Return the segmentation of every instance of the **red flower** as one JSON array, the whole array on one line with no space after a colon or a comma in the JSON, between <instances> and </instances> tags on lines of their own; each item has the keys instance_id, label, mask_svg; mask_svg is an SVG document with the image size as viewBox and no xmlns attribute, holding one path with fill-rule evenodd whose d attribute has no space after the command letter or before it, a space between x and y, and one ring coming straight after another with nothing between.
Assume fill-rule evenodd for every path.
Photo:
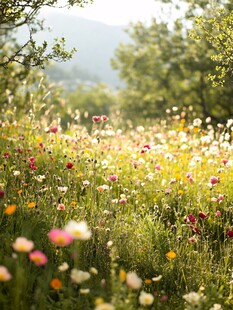
<instances>
[{"instance_id":1,"label":"red flower","mask_svg":"<svg viewBox=\"0 0 233 310\"><path fill-rule=\"evenodd\" d=\"M226 233L228 237L232 238L233 236L233 231L231 230L227 230L227 232Z\"/></svg>"},{"instance_id":2,"label":"red flower","mask_svg":"<svg viewBox=\"0 0 233 310\"><path fill-rule=\"evenodd\" d=\"M189 225L189 226L192 230L193 232L199 234L197 235L201 235L200 230L196 227L192 225Z\"/></svg>"},{"instance_id":3,"label":"red flower","mask_svg":"<svg viewBox=\"0 0 233 310\"><path fill-rule=\"evenodd\" d=\"M10 157L9 156L9 152L5 152L7 153L4 153L3 157L6 158Z\"/></svg>"},{"instance_id":4,"label":"red flower","mask_svg":"<svg viewBox=\"0 0 233 310\"><path fill-rule=\"evenodd\" d=\"M93 115L92 120L94 123L100 122L101 118L100 116L94 116Z\"/></svg>"},{"instance_id":5,"label":"red flower","mask_svg":"<svg viewBox=\"0 0 233 310\"><path fill-rule=\"evenodd\" d=\"M209 217L207 215L202 212L200 212L199 215L200 218L203 219L207 219Z\"/></svg>"},{"instance_id":6,"label":"red flower","mask_svg":"<svg viewBox=\"0 0 233 310\"><path fill-rule=\"evenodd\" d=\"M101 115L101 120L104 122L108 120L108 117L105 115Z\"/></svg>"},{"instance_id":7,"label":"red flower","mask_svg":"<svg viewBox=\"0 0 233 310\"><path fill-rule=\"evenodd\" d=\"M183 220L186 222L190 222L194 224L196 223L196 218L191 214L190 214Z\"/></svg>"},{"instance_id":8,"label":"red flower","mask_svg":"<svg viewBox=\"0 0 233 310\"><path fill-rule=\"evenodd\" d=\"M68 169L72 169L73 165L72 163L68 162L66 165L67 170Z\"/></svg>"},{"instance_id":9,"label":"red flower","mask_svg":"<svg viewBox=\"0 0 233 310\"><path fill-rule=\"evenodd\" d=\"M0 198L3 199L5 194L5 192L4 191L0 189Z\"/></svg>"}]
</instances>

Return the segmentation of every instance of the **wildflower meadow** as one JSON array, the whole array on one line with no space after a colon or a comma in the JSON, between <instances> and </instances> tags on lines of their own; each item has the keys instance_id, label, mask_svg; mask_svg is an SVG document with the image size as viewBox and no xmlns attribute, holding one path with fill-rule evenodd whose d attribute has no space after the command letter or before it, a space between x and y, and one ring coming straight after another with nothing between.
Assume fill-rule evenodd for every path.
<instances>
[{"instance_id":1,"label":"wildflower meadow","mask_svg":"<svg viewBox=\"0 0 233 310\"><path fill-rule=\"evenodd\" d=\"M165 119L133 126L130 122L123 123L108 115L90 116L90 130L75 121L66 128L62 127L59 118L49 122L45 115L39 117L33 112L18 121L14 111L6 110L0 117L0 231L1 235L0 250L0 309L13 310L75 309L86 310L181 309L216 310L233 308L233 147L233 120L229 119L225 124L213 125L210 119L191 118L186 112L173 109Z\"/></svg>"}]
</instances>

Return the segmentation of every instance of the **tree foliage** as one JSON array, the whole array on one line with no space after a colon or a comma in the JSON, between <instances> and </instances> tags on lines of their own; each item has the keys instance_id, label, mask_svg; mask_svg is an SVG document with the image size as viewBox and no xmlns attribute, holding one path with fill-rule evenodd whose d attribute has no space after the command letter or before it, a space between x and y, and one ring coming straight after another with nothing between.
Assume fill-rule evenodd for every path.
<instances>
[{"instance_id":1,"label":"tree foliage","mask_svg":"<svg viewBox=\"0 0 233 310\"><path fill-rule=\"evenodd\" d=\"M194 17L197 12L204 12L209 1L192 1L188 0L182 1L181 5L186 3L186 11L183 17L175 19L172 28L170 22L153 19L149 26L142 23L138 23L131 26L128 30L132 40L131 44L121 44L116 51L113 61L113 67L118 70L121 78L125 81L126 85L125 89L121 93L121 105L127 116L133 118L139 115L146 117L160 117L162 113L174 106L187 107L193 105L196 115L210 116L217 121L233 115L232 97L233 93L232 84L230 78L226 79L226 83L224 88L214 89L206 77L214 71L215 65L211 59L216 53L215 49L208 40L203 40L197 43L196 41L189 37L190 19ZM166 1L166 5L177 4L177 1Z\"/></svg>"},{"instance_id":2,"label":"tree foliage","mask_svg":"<svg viewBox=\"0 0 233 310\"><path fill-rule=\"evenodd\" d=\"M224 85L226 76L230 76L232 79L233 73L233 11L228 11L225 9L218 9L214 11L212 18L205 18L204 16L200 16L196 17L195 21L199 31L193 30L189 35L197 40L204 39L210 43L216 51L216 53L210 57L217 64L215 68L215 72L209 75L210 80L213 81L213 86Z\"/></svg>"},{"instance_id":3,"label":"tree foliage","mask_svg":"<svg viewBox=\"0 0 233 310\"><path fill-rule=\"evenodd\" d=\"M76 49L72 49L69 53L65 49L65 38L56 39L52 47L48 47L46 40L40 45L37 44L34 38L35 34L44 29L43 21L37 19L39 11L44 7L59 7L59 0L1 0L0 7L0 46L1 50L0 61L0 66L7 67L9 63L16 62L24 65L25 66L38 66L43 67L45 62L48 60L53 59L57 61L63 61L71 58ZM76 5L81 6L94 1L92 0L67 0L65 6L69 7ZM23 29L25 36L25 42L21 44L17 43L14 38L15 32L20 29Z\"/></svg>"}]
</instances>

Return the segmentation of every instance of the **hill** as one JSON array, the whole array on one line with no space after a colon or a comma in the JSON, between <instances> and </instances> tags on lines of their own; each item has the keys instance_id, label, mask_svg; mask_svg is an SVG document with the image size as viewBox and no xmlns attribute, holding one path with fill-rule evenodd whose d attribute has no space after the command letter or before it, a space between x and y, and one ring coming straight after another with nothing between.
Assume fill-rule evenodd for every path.
<instances>
[{"instance_id":1,"label":"hill","mask_svg":"<svg viewBox=\"0 0 233 310\"><path fill-rule=\"evenodd\" d=\"M72 60L65 63L56 64L53 68L48 70L49 75L56 80L63 77L63 75L67 81L67 76L73 79L88 80L92 82L103 82L113 87L119 87L122 83L118 77L116 72L111 68L110 59L114 56L114 52L120 42L127 42L130 40L128 34L126 34L122 26L111 26L95 21L85 19L75 16L66 14L56 11L52 12L43 12L42 18L44 18L46 26L52 28L51 32L42 32L38 37L39 41L47 40L50 44L55 37L65 37L67 49L75 47L77 51Z\"/></svg>"}]
</instances>

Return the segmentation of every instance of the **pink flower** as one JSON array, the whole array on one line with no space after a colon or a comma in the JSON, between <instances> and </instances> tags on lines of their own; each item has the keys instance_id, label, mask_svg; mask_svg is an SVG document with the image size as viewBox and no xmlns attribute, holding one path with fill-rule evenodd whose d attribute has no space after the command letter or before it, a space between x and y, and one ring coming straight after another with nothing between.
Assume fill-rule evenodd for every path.
<instances>
[{"instance_id":1,"label":"pink flower","mask_svg":"<svg viewBox=\"0 0 233 310\"><path fill-rule=\"evenodd\" d=\"M5 192L4 191L0 189L0 199L3 199L5 194Z\"/></svg>"},{"instance_id":2,"label":"pink flower","mask_svg":"<svg viewBox=\"0 0 233 310\"><path fill-rule=\"evenodd\" d=\"M68 169L72 169L73 165L72 163L68 162L66 165L67 170Z\"/></svg>"},{"instance_id":3,"label":"pink flower","mask_svg":"<svg viewBox=\"0 0 233 310\"><path fill-rule=\"evenodd\" d=\"M155 167L156 170L160 171L161 169L160 163L159 165L158 163Z\"/></svg>"},{"instance_id":4,"label":"pink flower","mask_svg":"<svg viewBox=\"0 0 233 310\"><path fill-rule=\"evenodd\" d=\"M196 243L197 241L198 240L194 237L190 237L189 239L188 237L188 242L191 243Z\"/></svg>"},{"instance_id":5,"label":"pink flower","mask_svg":"<svg viewBox=\"0 0 233 310\"><path fill-rule=\"evenodd\" d=\"M192 177L192 172L187 172L186 175L187 179L188 178Z\"/></svg>"},{"instance_id":6,"label":"pink flower","mask_svg":"<svg viewBox=\"0 0 233 310\"><path fill-rule=\"evenodd\" d=\"M117 181L118 178L117 175L111 175L108 177L109 181L113 182Z\"/></svg>"},{"instance_id":7,"label":"pink flower","mask_svg":"<svg viewBox=\"0 0 233 310\"><path fill-rule=\"evenodd\" d=\"M140 153L144 153L149 150L151 149L150 145L146 144L148 145L144 145Z\"/></svg>"},{"instance_id":8,"label":"pink flower","mask_svg":"<svg viewBox=\"0 0 233 310\"><path fill-rule=\"evenodd\" d=\"M42 266L46 264L48 260L47 256L42 252L38 250L36 250L32 252L29 255L29 257L30 261L34 262L36 266Z\"/></svg>"},{"instance_id":9,"label":"pink flower","mask_svg":"<svg viewBox=\"0 0 233 310\"><path fill-rule=\"evenodd\" d=\"M65 206L62 202L61 204L58 204L57 209L58 210L65 210Z\"/></svg>"},{"instance_id":10,"label":"pink flower","mask_svg":"<svg viewBox=\"0 0 233 310\"><path fill-rule=\"evenodd\" d=\"M33 249L34 245L33 241L26 239L28 238L22 237L18 237L14 243L12 245L13 249L18 252L29 252Z\"/></svg>"},{"instance_id":11,"label":"pink flower","mask_svg":"<svg viewBox=\"0 0 233 310\"><path fill-rule=\"evenodd\" d=\"M29 160L31 163L35 163L35 157L30 157Z\"/></svg>"},{"instance_id":12,"label":"pink flower","mask_svg":"<svg viewBox=\"0 0 233 310\"><path fill-rule=\"evenodd\" d=\"M93 115L92 120L94 123L100 122L101 118L100 116L94 116Z\"/></svg>"},{"instance_id":13,"label":"pink flower","mask_svg":"<svg viewBox=\"0 0 233 310\"><path fill-rule=\"evenodd\" d=\"M69 233L65 231L60 229L54 228L48 234L50 241L56 245L61 247L66 246L72 243L73 242L73 238Z\"/></svg>"},{"instance_id":14,"label":"pink flower","mask_svg":"<svg viewBox=\"0 0 233 310\"><path fill-rule=\"evenodd\" d=\"M220 217L221 215L221 213L218 209L215 214L216 217Z\"/></svg>"},{"instance_id":15,"label":"pink flower","mask_svg":"<svg viewBox=\"0 0 233 310\"><path fill-rule=\"evenodd\" d=\"M125 198L121 198L119 201L120 204L126 204L127 203L127 199Z\"/></svg>"},{"instance_id":16,"label":"pink flower","mask_svg":"<svg viewBox=\"0 0 233 310\"><path fill-rule=\"evenodd\" d=\"M53 126L49 128L49 132L54 133L58 132L58 127L57 126Z\"/></svg>"},{"instance_id":17,"label":"pink flower","mask_svg":"<svg viewBox=\"0 0 233 310\"><path fill-rule=\"evenodd\" d=\"M101 115L101 120L104 122L108 120L108 117L105 115Z\"/></svg>"},{"instance_id":18,"label":"pink flower","mask_svg":"<svg viewBox=\"0 0 233 310\"><path fill-rule=\"evenodd\" d=\"M224 195L223 194L219 194L218 199L219 203L221 203L224 199Z\"/></svg>"},{"instance_id":19,"label":"pink flower","mask_svg":"<svg viewBox=\"0 0 233 310\"><path fill-rule=\"evenodd\" d=\"M7 268L4 266L0 266L0 282L5 282L11 280L12 276L9 272Z\"/></svg>"},{"instance_id":20,"label":"pink flower","mask_svg":"<svg viewBox=\"0 0 233 310\"><path fill-rule=\"evenodd\" d=\"M196 224L196 218L191 214L189 214L184 220L184 221L189 223L190 222L194 224L195 222Z\"/></svg>"},{"instance_id":21,"label":"pink flower","mask_svg":"<svg viewBox=\"0 0 233 310\"><path fill-rule=\"evenodd\" d=\"M199 215L200 218L203 219L207 219L209 217L207 215L202 212L200 212Z\"/></svg>"},{"instance_id":22,"label":"pink flower","mask_svg":"<svg viewBox=\"0 0 233 310\"><path fill-rule=\"evenodd\" d=\"M228 159L223 158L221 161L225 166L228 162Z\"/></svg>"},{"instance_id":23,"label":"pink flower","mask_svg":"<svg viewBox=\"0 0 233 310\"><path fill-rule=\"evenodd\" d=\"M217 184L219 181L218 177L214 176L211 176L210 179L210 183L213 185Z\"/></svg>"}]
</instances>

